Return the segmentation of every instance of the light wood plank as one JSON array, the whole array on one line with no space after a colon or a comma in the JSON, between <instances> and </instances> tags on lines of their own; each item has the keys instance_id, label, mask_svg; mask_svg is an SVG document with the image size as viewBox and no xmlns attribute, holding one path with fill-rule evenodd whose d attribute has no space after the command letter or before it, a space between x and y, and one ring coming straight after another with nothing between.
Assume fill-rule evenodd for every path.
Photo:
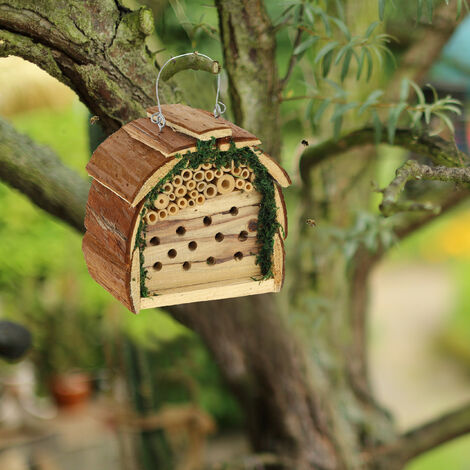
<instances>
[{"instance_id":1,"label":"light wood plank","mask_svg":"<svg viewBox=\"0 0 470 470\"><path fill-rule=\"evenodd\" d=\"M209 226L204 224L204 217L198 217L181 221L177 219L167 219L154 225L148 225L146 229L146 236L147 244L150 245L152 237L157 236L162 244L184 241L198 240L200 238L213 237L220 232L225 236L230 235L238 235L242 230L253 234L257 229L257 220L259 209L259 205L240 207L237 217L233 216L229 213L221 213L210 215L212 222ZM180 235L177 231L179 227L184 227L185 233Z\"/></svg>"},{"instance_id":2,"label":"light wood plank","mask_svg":"<svg viewBox=\"0 0 470 470\"><path fill-rule=\"evenodd\" d=\"M275 292L276 290L274 279L270 279L260 282L249 279L242 279L233 281L219 282L204 284L187 288L171 289L163 290L159 295L141 299L141 309L146 309L150 308L214 300Z\"/></svg>"},{"instance_id":3,"label":"light wood plank","mask_svg":"<svg viewBox=\"0 0 470 470\"><path fill-rule=\"evenodd\" d=\"M159 290L200 284L202 279L206 282L210 282L221 281L240 278L261 277L261 272L259 267L256 263L256 256L245 256L240 261L234 259L213 265L208 265L206 261L200 262L192 262L190 270L184 271L182 264L164 265L160 271L156 272L151 270L147 273L148 277L146 281L146 285L150 292L154 292L158 293Z\"/></svg>"},{"instance_id":4,"label":"light wood plank","mask_svg":"<svg viewBox=\"0 0 470 470\"><path fill-rule=\"evenodd\" d=\"M161 244L157 246L147 246L144 250L144 267L152 271L154 263L159 262L165 265L176 264L180 264L186 261L194 262L199 261L205 261L210 257L214 257L219 263L233 258L234 253L240 252L245 256L253 255L257 253L259 249L256 232L249 234L248 238L244 241L238 240L238 234L225 236L223 241L219 242L215 241L214 237L199 238L191 241L197 243L197 249L191 250L188 246L190 242L186 241L179 241ZM168 256L168 252L172 249L176 250L176 255L173 259Z\"/></svg>"},{"instance_id":5,"label":"light wood plank","mask_svg":"<svg viewBox=\"0 0 470 470\"><path fill-rule=\"evenodd\" d=\"M267 170L273 178L279 185L283 187L287 187L291 185L291 180L289 176L285 170L273 159L268 155L258 149L253 149L258 157L260 162Z\"/></svg>"},{"instance_id":6,"label":"light wood plank","mask_svg":"<svg viewBox=\"0 0 470 470\"><path fill-rule=\"evenodd\" d=\"M276 208L276 216L277 220L281 226L282 230L280 232L283 239L287 238L288 232L288 225L287 212L285 203L283 195L281 190L277 184L273 183L274 187L275 200Z\"/></svg>"}]
</instances>

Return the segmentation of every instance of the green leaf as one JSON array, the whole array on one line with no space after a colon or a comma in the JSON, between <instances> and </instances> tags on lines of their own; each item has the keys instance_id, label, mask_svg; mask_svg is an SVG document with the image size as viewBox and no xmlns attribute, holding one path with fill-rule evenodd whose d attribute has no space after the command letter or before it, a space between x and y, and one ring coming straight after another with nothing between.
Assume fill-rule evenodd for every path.
<instances>
[{"instance_id":1,"label":"green leaf","mask_svg":"<svg viewBox=\"0 0 470 470\"><path fill-rule=\"evenodd\" d=\"M349 42L351 39L351 34L348 28L345 23L337 18L331 18L332 20L338 27L344 35Z\"/></svg>"},{"instance_id":2,"label":"green leaf","mask_svg":"<svg viewBox=\"0 0 470 470\"><path fill-rule=\"evenodd\" d=\"M440 118L443 123L449 130L452 134L455 134L455 128L453 123L449 117L445 114L440 112L436 112L435 115Z\"/></svg>"},{"instance_id":3,"label":"green leaf","mask_svg":"<svg viewBox=\"0 0 470 470\"><path fill-rule=\"evenodd\" d=\"M338 118L334 120L333 125L333 132L334 138L335 140L339 140L341 133L342 124L343 120L342 117L338 117Z\"/></svg>"},{"instance_id":4,"label":"green leaf","mask_svg":"<svg viewBox=\"0 0 470 470\"><path fill-rule=\"evenodd\" d=\"M346 53L343 63L343 64L340 78L342 82L346 78L353 53L352 49L349 49Z\"/></svg>"},{"instance_id":5,"label":"green leaf","mask_svg":"<svg viewBox=\"0 0 470 470\"><path fill-rule=\"evenodd\" d=\"M339 45L339 41L333 41L328 43L323 47L322 47L318 53L315 58L314 63L315 64L319 63L327 53L333 50Z\"/></svg>"},{"instance_id":6,"label":"green leaf","mask_svg":"<svg viewBox=\"0 0 470 470\"><path fill-rule=\"evenodd\" d=\"M407 103L399 103L398 105L390 110L387 125L388 140L390 144L393 144L396 130L396 127L400 116L403 111L408 106Z\"/></svg>"},{"instance_id":7,"label":"green leaf","mask_svg":"<svg viewBox=\"0 0 470 470\"><path fill-rule=\"evenodd\" d=\"M293 53L294 55L298 55L304 52L312 46L319 40L319 36L313 36L301 43L294 49Z\"/></svg>"},{"instance_id":8,"label":"green leaf","mask_svg":"<svg viewBox=\"0 0 470 470\"><path fill-rule=\"evenodd\" d=\"M330 99L325 99L320 105L317 110L314 117L314 121L317 125L321 120L321 118L324 112L328 107L330 105L331 101Z\"/></svg>"},{"instance_id":9,"label":"green leaf","mask_svg":"<svg viewBox=\"0 0 470 470\"><path fill-rule=\"evenodd\" d=\"M382 22L384 19L385 4L385 0L379 0L379 17Z\"/></svg>"},{"instance_id":10,"label":"green leaf","mask_svg":"<svg viewBox=\"0 0 470 470\"><path fill-rule=\"evenodd\" d=\"M372 56L370 52L368 47L366 47L364 48L365 52L367 61L367 73L366 80L367 82L370 80L372 73L373 67L373 63Z\"/></svg>"},{"instance_id":11,"label":"green leaf","mask_svg":"<svg viewBox=\"0 0 470 470\"><path fill-rule=\"evenodd\" d=\"M375 144L377 145L381 142L382 138L383 125L375 109L372 112L372 122L374 130L374 136Z\"/></svg>"},{"instance_id":12,"label":"green leaf","mask_svg":"<svg viewBox=\"0 0 470 470\"><path fill-rule=\"evenodd\" d=\"M365 50L364 47L361 51L360 57L358 61L358 66L356 76L356 80L359 80L361 76L364 63L365 54Z\"/></svg>"},{"instance_id":13,"label":"green leaf","mask_svg":"<svg viewBox=\"0 0 470 470\"><path fill-rule=\"evenodd\" d=\"M365 34L365 38L369 38L377 26L378 26L379 22L378 21L374 21L376 22L371 23L367 29Z\"/></svg>"},{"instance_id":14,"label":"green leaf","mask_svg":"<svg viewBox=\"0 0 470 470\"><path fill-rule=\"evenodd\" d=\"M334 111L332 116L331 121L334 121L340 117L341 117L348 111L358 106L356 102L350 102L352 103L337 104Z\"/></svg>"},{"instance_id":15,"label":"green leaf","mask_svg":"<svg viewBox=\"0 0 470 470\"><path fill-rule=\"evenodd\" d=\"M410 80L409 79L409 83L413 88L416 94L418 99L418 103L421 105L425 105L425 99L424 94L422 90L414 81Z\"/></svg>"},{"instance_id":16,"label":"green leaf","mask_svg":"<svg viewBox=\"0 0 470 470\"><path fill-rule=\"evenodd\" d=\"M383 90L377 89L379 90L374 90L366 99L364 103L361 106L358 111L358 116L360 116L364 113L366 109L372 105L377 103L378 102L378 98L382 96L384 94Z\"/></svg>"},{"instance_id":17,"label":"green leaf","mask_svg":"<svg viewBox=\"0 0 470 470\"><path fill-rule=\"evenodd\" d=\"M406 101L408 97L409 91L409 80L405 78L401 81L400 90L400 101Z\"/></svg>"},{"instance_id":18,"label":"green leaf","mask_svg":"<svg viewBox=\"0 0 470 470\"><path fill-rule=\"evenodd\" d=\"M417 22L419 22L421 18L422 14L423 0L417 0Z\"/></svg>"},{"instance_id":19,"label":"green leaf","mask_svg":"<svg viewBox=\"0 0 470 470\"><path fill-rule=\"evenodd\" d=\"M326 77L328 74L330 70L332 62L333 56L333 50L332 50L328 52L327 53L324 58L322 64L322 73L323 77Z\"/></svg>"}]
</instances>

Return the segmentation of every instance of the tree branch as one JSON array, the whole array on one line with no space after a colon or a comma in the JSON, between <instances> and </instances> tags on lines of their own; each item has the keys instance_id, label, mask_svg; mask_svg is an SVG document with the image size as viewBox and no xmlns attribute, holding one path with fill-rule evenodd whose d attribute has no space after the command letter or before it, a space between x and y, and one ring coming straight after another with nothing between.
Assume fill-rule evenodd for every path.
<instances>
[{"instance_id":1,"label":"tree branch","mask_svg":"<svg viewBox=\"0 0 470 470\"><path fill-rule=\"evenodd\" d=\"M84 232L84 216L89 187L89 183L72 170L64 165L51 149L37 144L27 137L15 131L12 126L0 119L0 179L25 194L33 203L54 216L64 221L80 232Z\"/></svg>"},{"instance_id":2,"label":"tree branch","mask_svg":"<svg viewBox=\"0 0 470 470\"><path fill-rule=\"evenodd\" d=\"M166 81L173 77L178 72L189 69L204 71L214 74L218 74L221 68L219 62L204 57L195 52L193 55L180 57L172 60L167 64L162 73L160 78L164 81Z\"/></svg>"},{"instance_id":3,"label":"tree branch","mask_svg":"<svg viewBox=\"0 0 470 470\"><path fill-rule=\"evenodd\" d=\"M404 148L416 153L430 158L435 164L449 167L456 166L460 166L469 161L469 157L464 153L458 150L454 144L445 140L438 136L431 136L424 134L418 135L406 129L397 129L393 145ZM330 139L315 146L310 146L305 149L301 156L299 165L302 179L306 184L309 180L309 173L318 164L330 158L341 154L347 151L360 146L376 144L374 129L370 128L365 128L359 130L353 131L338 140ZM389 144L386 135L382 135L380 143Z\"/></svg>"},{"instance_id":4,"label":"tree branch","mask_svg":"<svg viewBox=\"0 0 470 470\"><path fill-rule=\"evenodd\" d=\"M403 201L398 200L404 190L407 182L419 180L435 180L447 182L453 182L457 184L470 183L470 167L461 168L431 167L427 165L422 165L413 160L407 160L401 167L397 169L395 178L392 181L385 189L381 190L383 194L383 200L379 207L383 215L387 217L399 212L412 211L431 211L438 215L441 209L440 206L430 202L420 202L407 200Z\"/></svg>"},{"instance_id":5,"label":"tree branch","mask_svg":"<svg viewBox=\"0 0 470 470\"><path fill-rule=\"evenodd\" d=\"M387 468L387 462L393 463L393 468L399 468L413 458L451 440L464 435L470 432L470 402L464 406L458 409L448 413L424 425L407 432L399 437L392 443L371 451L371 456L372 460L381 463L380 468Z\"/></svg>"}]
</instances>

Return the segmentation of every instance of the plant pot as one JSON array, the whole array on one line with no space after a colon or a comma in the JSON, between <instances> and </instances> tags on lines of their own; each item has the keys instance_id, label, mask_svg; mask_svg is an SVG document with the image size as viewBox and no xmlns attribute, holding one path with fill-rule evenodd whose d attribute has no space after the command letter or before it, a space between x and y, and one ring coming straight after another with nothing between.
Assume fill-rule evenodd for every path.
<instances>
[{"instance_id":1,"label":"plant pot","mask_svg":"<svg viewBox=\"0 0 470 470\"><path fill-rule=\"evenodd\" d=\"M89 400L91 393L91 380L88 374L84 373L65 373L54 376L50 381L50 390L55 402L59 408L65 408L74 407L85 403Z\"/></svg>"}]
</instances>

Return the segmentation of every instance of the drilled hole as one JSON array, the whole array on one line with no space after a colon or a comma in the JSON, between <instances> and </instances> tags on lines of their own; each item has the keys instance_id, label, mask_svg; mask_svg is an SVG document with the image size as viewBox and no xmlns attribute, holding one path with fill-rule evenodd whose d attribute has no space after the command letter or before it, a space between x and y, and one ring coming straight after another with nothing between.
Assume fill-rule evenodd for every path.
<instances>
[{"instance_id":1,"label":"drilled hole","mask_svg":"<svg viewBox=\"0 0 470 470\"><path fill-rule=\"evenodd\" d=\"M208 226L212 224L212 218L209 216L205 216L207 217L204 217L203 221L204 225Z\"/></svg>"},{"instance_id":2,"label":"drilled hole","mask_svg":"<svg viewBox=\"0 0 470 470\"><path fill-rule=\"evenodd\" d=\"M197 243L195 241L191 241L188 245L189 250L193 251L197 249Z\"/></svg>"},{"instance_id":3,"label":"drilled hole","mask_svg":"<svg viewBox=\"0 0 470 470\"><path fill-rule=\"evenodd\" d=\"M186 261L187 262L184 262L182 266L183 268L183 270L188 271L191 267L191 263Z\"/></svg>"},{"instance_id":4,"label":"drilled hole","mask_svg":"<svg viewBox=\"0 0 470 470\"><path fill-rule=\"evenodd\" d=\"M174 249L170 249L167 254L168 254L169 259L170 258L175 258L177 255L177 251Z\"/></svg>"},{"instance_id":5,"label":"drilled hole","mask_svg":"<svg viewBox=\"0 0 470 470\"><path fill-rule=\"evenodd\" d=\"M162 263L160 262L156 262L155 264L154 262L153 269L156 271L160 271L162 268Z\"/></svg>"},{"instance_id":6,"label":"drilled hole","mask_svg":"<svg viewBox=\"0 0 470 470\"><path fill-rule=\"evenodd\" d=\"M238 211L239 213L237 206L236 208L235 206L230 209L230 213L233 217L234 216L238 215Z\"/></svg>"},{"instance_id":7,"label":"drilled hole","mask_svg":"<svg viewBox=\"0 0 470 470\"><path fill-rule=\"evenodd\" d=\"M239 261L243 259L243 253L241 252L236 252L234 255L234 259L238 261Z\"/></svg>"},{"instance_id":8,"label":"drilled hole","mask_svg":"<svg viewBox=\"0 0 470 470\"><path fill-rule=\"evenodd\" d=\"M215 236L216 241L218 242L222 242L224 239L224 235L220 232L218 232Z\"/></svg>"},{"instance_id":9,"label":"drilled hole","mask_svg":"<svg viewBox=\"0 0 470 470\"><path fill-rule=\"evenodd\" d=\"M186 232L186 231L185 227L181 226L180 226L176 229L176 233L181 236L185 234Z\"/></svg>"},{"instance_id":10,"label":"drilled hole","mask_svg":"<svg viewBox=\"0 0 470 470\"><path fill-rule=\"evenodd\" d=\"M155 236L150 239L150 244L154 246L156 246L160 244L160 239L157 237Z\"/></svg>"},{"instance_id":11,"label":"drilled hole","mask_svg":"<svg viewBox=\"0 0 470 470\"><path fill-rule=\"evenodd\" d=\"M241 231L238 237L239 241L243 241L242 242L247 240L248 236L248 232L246 231Z\"/></svg>"},{"instance_id":12,"label":"drilled hole","mask_svg":"<svg viewBox=\"0 0 470 470\"><path fill-rule=\"evenodd\" d=\"M214 265L216 262L215 258L213 257L208 257L206 261L208 265Z\"/></svg>"}]
</instances>

